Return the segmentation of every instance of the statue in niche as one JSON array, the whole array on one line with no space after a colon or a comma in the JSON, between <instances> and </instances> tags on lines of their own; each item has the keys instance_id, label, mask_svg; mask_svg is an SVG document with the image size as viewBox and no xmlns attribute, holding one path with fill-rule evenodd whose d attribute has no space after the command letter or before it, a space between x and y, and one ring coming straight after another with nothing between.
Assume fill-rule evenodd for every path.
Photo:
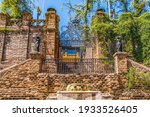
<instances>
[{"instance_id":1,"label":"statue in niche","mask_svg":"<svg viewBox=\"0 0 150 117\"><path fill-rule=\"evenodd\" d=\"M122 46L121 37L118 37L117 40L116 44L116 48L117 52L122 52Z\"/></svg>"},{"instance_id":2,"label":"statue in niche","mask_svg":"<svg viewBox=\"0 0 150 117\"><path fill-rule=\"evenodd\" d=\"M35 46L34 50L37 52L39 52L40 48L40 44L41 40L40 37L36 37L35 42Z\"/></svg>"}]
</instances>

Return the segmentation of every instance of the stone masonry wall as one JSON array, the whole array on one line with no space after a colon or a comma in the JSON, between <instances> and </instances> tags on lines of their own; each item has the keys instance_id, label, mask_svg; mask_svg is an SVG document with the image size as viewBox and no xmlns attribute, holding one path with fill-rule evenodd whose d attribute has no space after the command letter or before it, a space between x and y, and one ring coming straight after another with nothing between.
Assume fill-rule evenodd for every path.
<instances>
[{"instance_id":1,"label":"stone masonry wall","mask_svg":"<svg viewBox=\"0 0 150 117\"><path fill-rule=\"evenodd\" d=\"M58 29L59 25L59 16L57 16L56 11L53 9L49 9L47 14L46 15L46 20L42 19L39 20L35 19L32 18L31 14L27 13L24 13L22 19L12 19L8 16L4 14L0 13L0 70L13 64L10 63L19 63L29 58L31 50L35 50L33 46L35 42L36 37L40 37L41 40L40 51L42 54L44 46L43 48L42 46L45 45L42 43L46 42L46 50L44 50L46 55L47 55L51 58L58 58L59 50L58 52L59 33Z\"/></svg>"},{"instance_id":2,"label":"stone masonry wall","mask_svg":"<svg viewBox=\"0 0 150 117\"><path fill-rule=\"evenodd\" d=\"M65 91L68 85L74 83L82 83L88 85L89 85L93 88L91 89L95 91L100 91L104 92L108 90L104 90L105 84L105 83L107 80L106 76L107 76L106 74L102 74L86 75L60 75L54 74L56 75L49 75L49 93L56 93L58 91Z\"/></svg>"},{"instance_id":3,"label":"stone masonry wall","mask_svg":"<svg viewBox=\"0 0 150 117\"><path fill-rule=\"evenodd\" d=\"M5 53L5 60L14 61L23 61L27 59L27 55L28 39L28 34L24 33L22 34L18 33L20 34L12 33L8 33L10 34L7 34L6 38Z\"/></svg>"},{"instance_id":4,"label":"stone masonry wall","mask_svg":"<svg viewBox=\"0 0 150 117\"><path fill-rule=\"evenodd\" d=\"M27 61L21 64L14 66L14 67L7 70L2 74L4 75L0 75L0 99L44 99L46 98L48 94L47 95L48 89L48 82L47 75L43 74L38 74L39 72L39 60L27 60Z\"/></svg>"},{"instance_id":5,"label":"stone masonry wall","mask_svg":"<svg viewBox=\"0 0 150 117\"><path fill-rule=\"evenodd\" d=\"M141 89L128 90L127 86L128 82L127 79L126 74L100 74L82 75L56 75L52 74L48 76L49 80L49 92L50 94L54 94L58 92L56 91L66 91L66 89L69 84L76 83L82 83L92 87L92 90L95 91L100 91L103 93L108 93L111 95L112 99L116 99L114 100L120 99L124 100L125 99L150 99L150 89L139 90Z\"/></svg>"}]
</instances>

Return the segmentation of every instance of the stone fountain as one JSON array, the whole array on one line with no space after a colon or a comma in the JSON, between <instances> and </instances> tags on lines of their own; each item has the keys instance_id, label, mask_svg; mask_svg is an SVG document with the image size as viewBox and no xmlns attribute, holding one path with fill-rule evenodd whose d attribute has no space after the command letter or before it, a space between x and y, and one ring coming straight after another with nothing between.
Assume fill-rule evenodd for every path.
<instances>
[{"instance_id":1,"label":"stone fountain","mask_svg":"<svg viewBox=\"0 0 150 117\"><path fill-rule=\"evenodd\" d=\"M107 94L104 94L99 91L92 91L92 87L91 86L80 83L74 83L69 85L68 85L66 89L66 91L58 91L57 94L57 100L109 100L111 99L111 95Z\"/></svg>"}]
</instances>

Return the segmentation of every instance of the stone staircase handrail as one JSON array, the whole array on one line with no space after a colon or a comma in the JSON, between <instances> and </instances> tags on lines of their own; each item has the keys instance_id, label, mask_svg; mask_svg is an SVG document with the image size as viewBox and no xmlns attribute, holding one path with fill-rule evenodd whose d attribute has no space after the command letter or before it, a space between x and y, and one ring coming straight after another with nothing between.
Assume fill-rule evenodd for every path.
<instances>
[{"instance_id":1,"label":"stone staircase handrail","mask_svg":"<svg viewBox=\"0 0 150 117\"><path fill-rule=\"evenodd\" d=\"M131 66L145 72L150 72L150 68L143 65L134 61L130 59L126 60L131 64Z\"/></svg>"},{"instance_id":2,"label":"stone staircase handrail","mask_svg":"<svg viewBox=\"0 0 150 117\"><path fill-rule=\"evenodd\" d=\"M4 73L11 69L15 68L26 63L27 62L31 61L31 59L28 59L18 64L13 65L0 71L0 77L2 77Z\"/></svg>"}]
</instances>

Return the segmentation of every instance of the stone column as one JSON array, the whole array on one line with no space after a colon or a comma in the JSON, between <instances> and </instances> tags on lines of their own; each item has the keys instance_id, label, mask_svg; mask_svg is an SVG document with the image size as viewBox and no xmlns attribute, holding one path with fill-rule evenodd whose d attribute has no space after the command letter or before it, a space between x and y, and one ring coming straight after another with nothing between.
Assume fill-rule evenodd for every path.
<instances>
[{"instance_id":1,"label":"stone column","mask_svg":"<svg viewBox=\"0 0 150 117\"><path fill-rule=\"evenodd\" d=\"M0 26L1 28L5 28L7 23L8 17L6 14L0 13Z\"/></svg>"},{"instance_id":2,"label":"stone column","mask_svg":"<svg viewBox=\"0 0 150 117\"><path fill-rule=\"evenodd\" d=\"M4 52L5 44L4 40L5 36L5 33L4 32L0 32L0 62L3 61L4 57L3 57L5 53Z\"/></svg>"},{"instance_id":3,"label":"stone column","mask_svg":"<svg viewBox=\"0 0 150 117\"><path fill-rule=\"evenodd\" d=\"M33 61L37 62L37 66L39 70L39 73L42 72L42 64L41 53L39 52L32 52L34 53L30 53L30 57Z\"/></svg>"},{"instance_id":4,"label":"stone column","mask_svg":"<svg viewBox=\"0 0 150 117\"><path fill-rule=\"evenodd\" d=\"M23 19L22 17L23 25L23 26L27 26L28 27L32 19L32 15L30 13L26 12L24 13L23 14Z\"/></svg>"},{"instance_id":5,"label":"stone column","mask_svg":"<svg viewBox=\"0 0 150 117\"><path fill-rule=\"evenodd\" d=\"M26 41L26 46L25 44L26 48L26 59L28 59L30 55L30 45L31 47L30 42L30 31L31 33L30 28L30 24L32 19L33 19L31 14L28 12L27 12L23 13L22 23L23 21L22 30L24 30L26 32L23 38L24 38L24 41ZM25 37L25 35L26 35L26 36Z\"/></svg>"},{"instance_id":6,"label":"stone column","mask_svg":"<svg viewBox=\"0 0 150 117\"><path fill-rule=\"evenodd\" d=\"M100 33L97 33L93 32L94 36L93 34L94 38L93 37L94 42L94 47L93 45L94 51L94 57L97 58L105 56L105 52L104 54L103 49L105 50L106 49L106 45L100 40L102 40L101 37ZM94 19L100 16L99 21L99 22L103 22L103 20L105 16L104 10L102 9L98 9L96 13L92 18L92 21L96 20Z\"/></svg>"},{"instance_id":7,"label":"stone column","mask_svg":"<svg viewBox=\"0 0 150 117\"><path fill-rule=\"evenodd\" d=\"M59 40L58 42L59 35L58 37L59 33L58 28L59 20L59 16L57 16L56 11L55 9L51 8L50 8L46 11L48 11L46 14L46 20L44 28L44 39L45 39L47 44L45 45L47 45L46 56L48 58L57 58L59 53L58 52L58 44Z\"/></svg>"},{"instance_id":8,"label":"stone column","mask_svg":"<svg viewBox=\"0 0 150 117\"><path fill-rule=\"evenodd\" d=\"M127 63L127 53L125 52L117 52L112 56L114 56L115 62L115 71L117 74L122 73L127 73L128 72Z\"/></svg>"},{"instance_id":9,"label":"stone column","mask_svg":"<svg viewBox=\"0 0 150 117\"><path fill-rule=\"evenodd\" d=\"M86 53L85 57L86 59L91 58L89 59L93 58L93 54L92 45L89 43L87 43L86 46Z\"/></svg>"},{"instance_id":10,"label":"stone column","mask_svg":"<svg viewBox=\"0 0 150 117\"><path fill-rule=\"evenodd\" d=\"M44 34L44 41L46 45L46 49L45 54L47 55L43 55L47 58L45 59L51 59L50 61L52 62L48 63L46 64L48 64L45 69L51 73L57 73L57 65L56 58L58 58L59 52L59 29L58 31L59 23L59 17L56 13L56 10L52 8L49 8L47 11L46 16L46 20L43 28Z\"/></svg>"},{"instance_id":11,"label":"stone column","mask_svg":"<svg viewBox=\"0 0 150 117\"><path fill-rule=\"evenodd\" d=\"M8 16L6 14L0 13L0 28L4 29L4 30L0 32L0 62L4 60L5 58L5 40L6 42L5 38L6 34L5 29L7 24Z\"/></svg>"}]
</instances>

